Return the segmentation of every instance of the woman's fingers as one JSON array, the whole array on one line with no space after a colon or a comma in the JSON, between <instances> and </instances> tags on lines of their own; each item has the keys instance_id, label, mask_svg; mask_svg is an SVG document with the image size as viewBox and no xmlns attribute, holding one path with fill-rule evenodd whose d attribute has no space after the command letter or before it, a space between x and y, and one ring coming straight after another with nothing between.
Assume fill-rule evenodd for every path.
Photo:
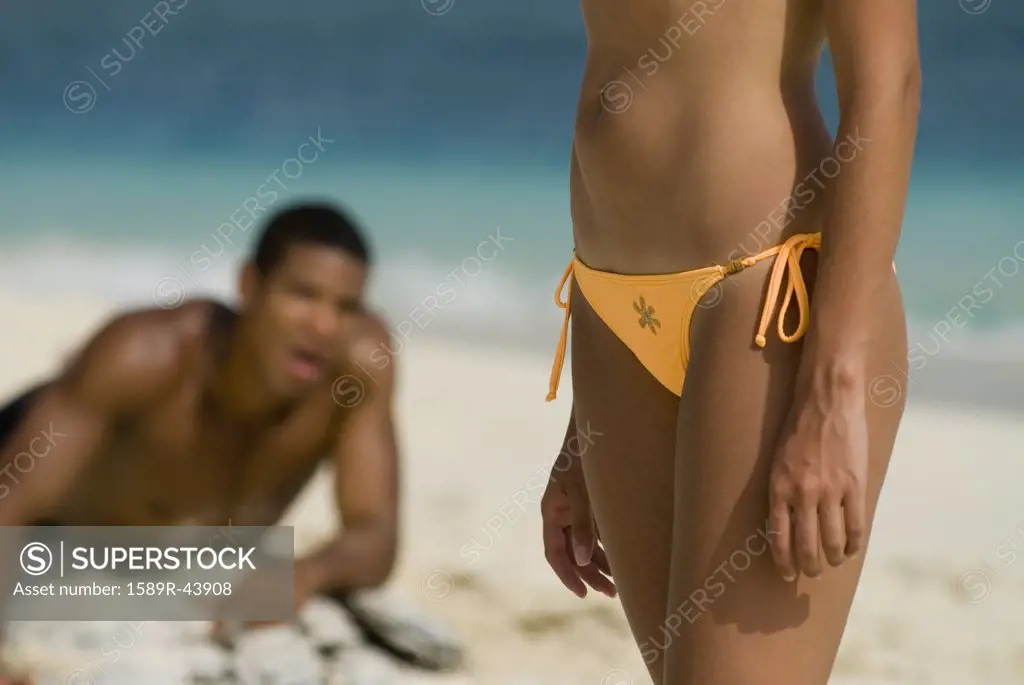
<instances>
[{"instance_id":1,"label":"woman's fingers","mask_svg":"<svg viewBox=\"0 0 1024 685\"><path fill-rule=\"evenodd\" d=\"M865 549L867 537L867 527L865 509L865 495L863 491L849 493L845 498L842 503L845 520L845 558L851 558L856 556Z\"/></svg>"},{"instance_id":2,"label":"woman's fingers","mask_svg":"<svg viewBox=\"0 0 1024 685\"><path fill-rule=\"evenodd\" d=\"M610 597L616 596L617 590L611 577L610 566L604 549L598 543L594 549L591 563L584 567L580 567L578 571L581 578L595 590Z\"/></svg>"},{"instance_id":3,"label":"woman's fingers","mask_svg":"<svg viewBox=\"0 0 1024 685\"><path fill-rule=\"evenodd\" d=\"M586 566L577 568L579 575L585 583L595 590L609 597L615 597L617 592L616 588L613 582L610 578L603 574L596 564L592 563Z\"/></svg>"},{"instance_id":4,"label":"woman's fingers","mask_svg":"<svg viewBox=\"0 0 1024 685\"><path fill-rule=\"evenodd\" d=\"M586 596L587 592L586 586L579 577L578 568L571 555L569 544L569 530L544 521L543 534L545 556L550 566L567 589L582 598Z\"/></svg>"},{"instance_id":5,"label":"woman's fingers","mask_svg":"<svg viewBox=\"0 0 1024 685\"><path fill-rule=\"evenodd\" d=\"M575 482L566 484L566 491L572 516L571 532L573 551L573 556L578 566L585 566L590 563L596 546L596 540L595 525L587 491L584 483L580 479Z\"/></svg>"},{"instance_id":6,"label":"woman's fingers","mask_svg":"<svg viewBox=\"0 0 1024 685\"><path fill-rule=\"evenodd\" d=\"M819 503L819 522L824 555L831 567L836 567L842 564L845 558L846 542L846 535L843 509L839 500L827 500Z\"/></svg>"},{"instance_id":7,"label":"woman's fingers","mask_svg":"<svg viewBox=\"0 0 1024 685\"><path fill-rule=\"evenodd\" d=\"M793 519L786 491L774 486L771 490L771 497L769 521L770 525L769 536L772 542L771 547L774 562L781 576L787 581L792 581L797 579L797 568L793 553Z\"/></svg>"},{"instance_id":8,"label":"woman's fingers","mask_svg":"<svg viewBox=\"0 0 1024 685\"><path fill-rule=\"evenodd\" d=\"M592 557L592 563L605 575L611 576L611 572L610 565L608 561L606 553L602 546L598 543L595 547Z\"/></svg>"},{"instance_id":9,"label":"woman's fingers","mask_svg":"<svg viewBox=\"0 0 1024 685\"><path fill-rule=\"evenodd\" d=\"M812 578L818 577L821 573L819 525L818 503L816 499L805 499L799 504L796 514L794 547L800 571Z\"/></svg>"}]
</instances>

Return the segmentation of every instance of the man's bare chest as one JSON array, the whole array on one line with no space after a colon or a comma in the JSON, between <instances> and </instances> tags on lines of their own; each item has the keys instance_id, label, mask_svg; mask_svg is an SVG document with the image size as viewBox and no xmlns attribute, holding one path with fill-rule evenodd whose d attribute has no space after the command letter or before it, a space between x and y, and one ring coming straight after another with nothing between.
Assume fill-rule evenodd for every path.
<instances>
[{"instance_id":1,"label":"man's bare chest","mask_svg":"<svg viewBox=\"0 0 1024 685\"><path fill-rule=\"evenodd\" d=\"M221 525L229 521L234 525L269 525L275 522L303 487L332 446L339 425L329 405L304 407L285 417L256 422L235 422L189 402L176 401L114 431L73 499L78 518L93 519L93 523L111 525Z\"/></svg>"}]
</instances>

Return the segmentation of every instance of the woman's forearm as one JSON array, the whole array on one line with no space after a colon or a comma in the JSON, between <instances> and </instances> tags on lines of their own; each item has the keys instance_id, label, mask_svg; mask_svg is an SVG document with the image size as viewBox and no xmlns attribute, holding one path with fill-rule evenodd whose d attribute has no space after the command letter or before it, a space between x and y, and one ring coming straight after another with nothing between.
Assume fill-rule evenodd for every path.
<instances>
[{"instance_id":1,"label":"woman's forearm","mask_svg":"<svg viewBox=\"0 0 1024 685\"><path fill-rule=\"evenodd\" d=\"M919 78L916 67L907 70L906 77L886 91L866 92L849 97L842 113L835 154L839 157L842 142L855 137L865 142L852 153L847 150L826 199L820 258L805 351L805 363L817 369L809 374L831 384L831 378L858 377L865 360L879 301L888 296L892 265L901 229L916 135L919 101Z\"/></svg>"}]
</instances>

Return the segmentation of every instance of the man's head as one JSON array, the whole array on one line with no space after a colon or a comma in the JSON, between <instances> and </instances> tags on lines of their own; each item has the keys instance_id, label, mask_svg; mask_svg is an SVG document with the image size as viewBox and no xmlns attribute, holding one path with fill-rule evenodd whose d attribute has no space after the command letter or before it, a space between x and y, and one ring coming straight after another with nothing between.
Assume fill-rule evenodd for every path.
<instances>
[{"instance_id":1,"label":"man's head","mask_svg":"<svg viewBox=\"0 0 1024 685\"><path fill-rule=\"evenodd\" d=\"M345 342L363 315L363 296L369 261L369 249L354 222L339 208L323 203L303 203L286 208L269 218L257 243L254 254L243 270L240 286L240 301L247 338L246 343L272 390L286 397L296 396L313 386L335 367L343 351Z\"/></svg>"}]
</instances>

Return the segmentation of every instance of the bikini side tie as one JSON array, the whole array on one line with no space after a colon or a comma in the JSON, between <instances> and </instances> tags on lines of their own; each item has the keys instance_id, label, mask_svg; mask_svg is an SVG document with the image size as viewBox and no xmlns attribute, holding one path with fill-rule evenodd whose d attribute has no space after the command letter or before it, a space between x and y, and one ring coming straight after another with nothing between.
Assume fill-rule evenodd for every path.
<instances>
[{"instance_id":1,"label":"bikini side tie","mask_svg":"<svg viewBox=\"0 0 1024 685\"><path fill-rule=\"evenodd\" d=\"M748 258L742 261L756 261L774 254L776 258L772 269L755 343L760 349L766 346L766 334L771 317L777 308L783 279L788 274L787 288L777 319L777 330L779 338L784 342L791 343L800 339L807 330L809 323L809 293L800 265L800 259L807 248L820 249L820 233L793 235L783 243L753 258ZM791 335L785 331L785 318L795 295L797 303L799 318L796 330Z\"/></svg>"},{"instance_id":2,"label":"bikini side tie","mask_svg":"<svg viewBox=\"0 0 1024 685\"><path fill-rule=\"evenodd\" d=\"M549 391L546 398L547 403L555 399L564 363L571 310L571 301L572 285L570 281L573 273L575 259L573 259L567 267L554 294L555 305L565 310L564 320L549 383ZM568 283L569 287L564 302L561 298L561 293Z\"/></svg>"}]
</instances>

